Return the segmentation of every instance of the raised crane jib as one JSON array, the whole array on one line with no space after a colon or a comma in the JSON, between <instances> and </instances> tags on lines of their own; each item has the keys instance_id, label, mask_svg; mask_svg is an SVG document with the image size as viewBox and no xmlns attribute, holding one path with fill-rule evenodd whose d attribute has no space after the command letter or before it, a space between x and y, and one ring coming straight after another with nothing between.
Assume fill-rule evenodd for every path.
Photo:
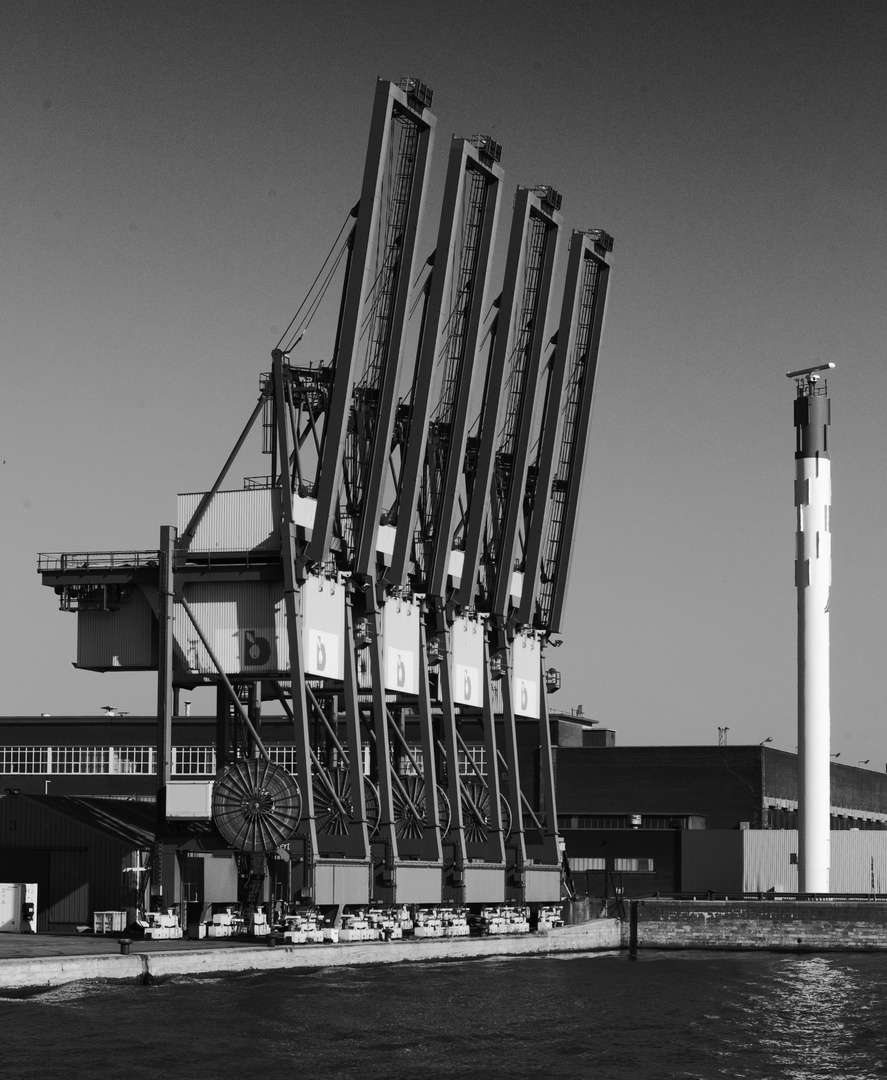
<instances>
[{"instance_id":1,"label":"raised crane jib","mask_svg":"<svg viewBox=\"0 0 887 1080\"><path fill-rule=\"evenodd\" d=\"M573 232L556 345L550 369L545 408L533 479L527 486L524 515L525 573L516 622L550 633L559 631L565 600L589 434L593 396L612 258L612 238L601 229Z\"/></svg>"},{"instance_id":2,"label":"raised crane jib","mask_svg":"<svg viewBox=\"0 0 887 1080\"><path fill-rule=\"evenodd\" d=\"M470 140L454 138L451 147L440 225L416 367L400 439L392 445L391 470L395 478L395 496L387 518L396 528L393 558L385 576L391 585L410 584L417 591L441 595L453 528L453 509L467 434L472 376L484 309L503 175L495 160L500 149L486 137ZM415 571L408 583L410 565Z\"/></svg>"},{"instance_id":3,"label":"raised crane jib","mask_svg":"<svg viewBox=\"0 0 887 1080\"><path fill-rule=\"evenodd\" d=\"M351 264L343 302L333 384L319 470L315 527L305 555L309 563L327 560L335 522L342 527L342 545L339 557L344 569L367 575L373 570L386 467L395 415L410 284L415 273L414 258L435 121L428 108L430 93L413 79L400 86L380 80L377 87L365 168L351 254Z\"/></svg>"},{"instance_id":4,"label":"raised crane jib","mask_svg":"<svg viewBox=\"0 0 887 1080\"><path fill-rule=\"evenodd\" d=\"M515 201L499 318L499 327L487 377L476 451L467 462L470 486L461 581L455 600L462 606L477 606L506 617L518 517L521 513L530 449L530 433L547 319L548 304L561 220L556 208L561 197L550 188L519 188Z\"/></svg>"}]
</instances>

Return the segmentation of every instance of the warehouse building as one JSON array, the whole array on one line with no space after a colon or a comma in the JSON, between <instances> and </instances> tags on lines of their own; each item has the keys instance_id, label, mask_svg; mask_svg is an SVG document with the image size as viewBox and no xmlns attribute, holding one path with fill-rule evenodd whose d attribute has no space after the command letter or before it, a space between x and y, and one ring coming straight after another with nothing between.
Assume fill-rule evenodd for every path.
<instances>
[{"instance_id":1,"label":"warehouse building","mask_svg":"<svg viewBox=\"0 0 887 1080\"><path fill-rule=\"evenodd\" d=\"M555 712L550 716L558 823L577 892L599 897L634 896L710 888L721 891L754 881L791 884L792 831L797 827L798 757L766 745L618 747L614 733L575 713ZM0 799L2 877L19 879L28 867L48 888L48 921L73 922L84 918L87 907L121 900L120 865L152 843L156 778L156 718L110 715L95 717L0 717L0 795L13 795L12 801ZM834 762L831 769L832 827L837 832L887 830L887 774ZM182 716L173 721L174 778L210 781L216 772L217 723L215 718ZM534 721L519 723L521 779L537 815L546 812L540 801L538 728ZM285 717L263 717L261 735L274 761L292 770L296 767L291 724ZM786 851L774 854L780 872L751 873L762 857L735 835L745 832L785 831ZM461 725L465 748L459 768L466 774L488 768L480 727L467 718ZM195 899L202 895L195 853L182 851L175 870L177 882L193 878ZM406 713L402 726L409 743L418 737L414 720ZM65 882L88 879L93 892L87 902L82 888L70 890ZM114 870L99 872L92 858L109 861ZM712 844L734 854L717 862ZM16 804L28 808L25 816L14 814ZM189 839L187 848L208 846Z\"/></svg>"},{"instance_id":2,"label":"warehouse building","mask_svg":"<svg viewBox=\"0 0 887 1080\"><path fill-rule=\"evenodd\" d=\"M711 854L714 834L784 830L796 837L798 801L798 756L766 745L617 747L611 733L595 732L599 746L555 746L554 750L559 831L564 838L578 888L593 895L633 896L701 890L713 857L701 861L698 831L706 830ZM837 832L887 830L887 774L834 762L831 766L831 828ZM706 890L728 891L724 883L743 884L743 871L734 867L725 878L711 870ZM791 881L780 873L765 874L768 889ZM737 840L727 838L723 845L737 844Z\"/></svg>"},{"instance_id":3,"label":"warehouse building","mask_svg":"<svg viewBox=\"0 0 887 1080\"><path fill-rule=\"evenodd\" d=\"M155 815L152 803L21 794L13 790L0 796L0 881L37 883L37 932L63 927L92 927L95 911L135 911L139 906L146 860L153 841Z\"/></svg>"}]
</instances>

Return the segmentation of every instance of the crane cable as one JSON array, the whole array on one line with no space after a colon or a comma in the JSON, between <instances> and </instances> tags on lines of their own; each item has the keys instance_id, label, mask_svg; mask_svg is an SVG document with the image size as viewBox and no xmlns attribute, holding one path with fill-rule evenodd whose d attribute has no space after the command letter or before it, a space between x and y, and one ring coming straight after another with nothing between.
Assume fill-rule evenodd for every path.
<instances>
[{"instance_id":1,"label":"crane cable","mask_svg":"<svg viewBox=\"0 0 887 1080\"><path fill-rule=\"evenodd\" d=\"M304 298L280 338L275 348L279 349L289 334L304 307L308 303L317 284L338 246L351 218L356 216L356 206L347 216L331 248ZM319 298L321 299L328 285L331 276L341 259L342 251L340 250L335 262L322 287ZM297 329L303 329L313 316L312 312L316 310L319 300L316 296L309 307L309 315Z\"/></svg>"},{"instance_id":2,"label":"crane cable","mask_svg":"<svg viewBox=\"0 0 887 1080\"><path fill-rule=\"evenodd\" d=\"M347 243L342 245L317 294L311 303L307 313L291 337L289 343L282 351L286 353L290 352L310 324L323 301L330 284L338 269L347 249Z\"/></svg>"}]
</instances>

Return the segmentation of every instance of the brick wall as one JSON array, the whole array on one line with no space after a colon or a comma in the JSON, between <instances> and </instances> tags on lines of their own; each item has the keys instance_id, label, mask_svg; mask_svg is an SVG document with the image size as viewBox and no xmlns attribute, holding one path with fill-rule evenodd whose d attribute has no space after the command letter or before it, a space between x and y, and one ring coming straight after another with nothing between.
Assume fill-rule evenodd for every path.
<instances>
[{"instance_id":1,"label":"brick wall","mask_svg":"<svg viewBox=\"0 0 887 1080\"><path fill-rule=\"evenodd\" d=\"M762 786L761 781L762 747L665 747L556 748L558 814L632 813L647 814L702 814L708 828L736 828L741 821L749 821L752 827L761 827Z\"/></svg>"},{"instance_id":2,"label":"brick wall","mask_svg":"<svg viewBox=\"0 0 887 1080\"><path fill-rule=\"evenodd\" d=\"M654 900L633 900L630 914L631 938L638 948L674 949L762 949L802 951L887 949L887 903L880 901L676 901Z\"/></svg>"}]
</instances>

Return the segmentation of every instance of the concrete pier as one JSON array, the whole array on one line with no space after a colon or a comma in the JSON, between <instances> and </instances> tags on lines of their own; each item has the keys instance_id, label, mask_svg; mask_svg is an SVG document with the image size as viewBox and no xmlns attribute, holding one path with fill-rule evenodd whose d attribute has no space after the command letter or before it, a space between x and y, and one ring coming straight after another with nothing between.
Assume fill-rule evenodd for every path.
<instances>
[{"instance_id":1,"label":"concrete pier","mask_svg":"<svg viewBox=\"0 0 887 1080\"><path fill-rule=\"evenodd\" d=\"M107 939L45 935L0 935L0 990L48 987L86 979L136 980L170 976L289 969L312 969L321 967L471 959L579 952L611 951L627 944L623 922L613 919L602 919L525 935L519 935L361 943L310 945L277 945L230 942L133 942L128 955L121 954L116 935Z\"/></svg>"}]
</instances>

